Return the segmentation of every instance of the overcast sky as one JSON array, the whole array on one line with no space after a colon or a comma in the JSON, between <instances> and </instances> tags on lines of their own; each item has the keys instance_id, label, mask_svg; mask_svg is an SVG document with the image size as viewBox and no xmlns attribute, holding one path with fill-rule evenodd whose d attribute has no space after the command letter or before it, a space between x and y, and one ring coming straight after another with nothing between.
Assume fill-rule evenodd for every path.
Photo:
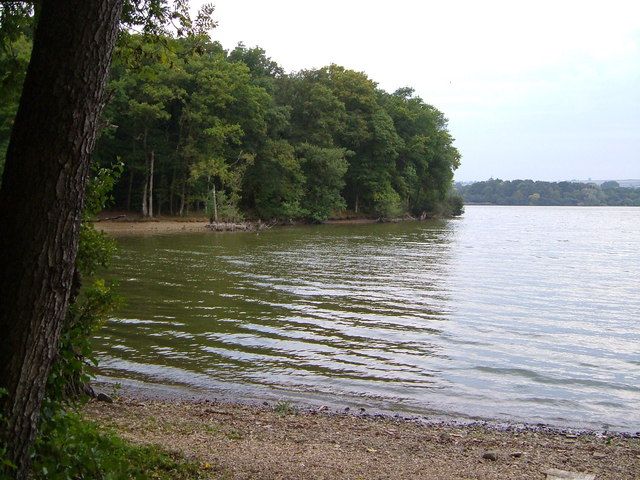
<instances>
[{"instance_id":1,"label":"overcast sky","mask_svg":"<svg viewBox=\"0 0 640 480\"><path fill-rule=\"evenodd\" d=\"M444 112L463 159L455 179L464 181L497 178L507 179L528 178L543 180L640 178L640 0L575 1L519 0L423 1L329 0L317 1L285 0L215 0L218 25L212 36L229 49L241 41L248 46L259 46L288 71L320 67L333 63L364 72L389 92L403 86L412 86L420 97Z\"/></svg>"}]
</instances>

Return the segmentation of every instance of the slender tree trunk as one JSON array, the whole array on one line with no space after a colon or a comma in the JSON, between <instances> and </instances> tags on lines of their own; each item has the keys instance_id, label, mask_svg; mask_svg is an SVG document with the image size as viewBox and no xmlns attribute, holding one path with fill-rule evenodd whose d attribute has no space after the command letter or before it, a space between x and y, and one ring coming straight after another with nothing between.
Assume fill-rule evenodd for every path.
<instances>
[{"instance_id":1,"label":"slender tree trunk","mask_svg":"<svg viewBox=\"0 0 640 480\"><path fill-rule=\"evenodd\" d=\"M154 176L154 171L155 155L154 150L151 150L149 157L149 178L148 201L148 216L153 218L153 198Z\"/></svg>"},{"instance_id":2,"label":"slender tree trunk","mask_svg":"<svg viewBox=\"0 0 640 480\"><path fill-rule=\"evenodd\" d=\"M147 194L148 196L149 176L149 157L147 147L147 142L148 130L145 126L143 134L143 153L145 161L145 168L144 183L142 199L142 213L143 217L147 217L149 215L148 206L148 201Z\"/></svg>"},{"instance_id":3,"label":"slender tree trunk","mask_svg":"<svg viewBox=\"0 0 640 480\"><path fill-rule=\"evenodd\" d=\"M148 204L147 200L148 188L149 181L148 176L148 172L145 176L144 187L143 185L142 202L142 213L143 217L147 217L148 215Z\"/></svg>"},{"instance_id":4,"label":"slender tree trunk","mask_svg":"<svg viewBox=\"0 0 640 480\"><path fill-rule=\"evenodd\" d=\"M217 224L218 220L218 210L217 205L216 190L215 181L214 179L213 188L213 200L214 216L214 220Z\"/></svg>"},{"instance_id":5,"label":"slender tree trunk","mask_svg":"<svg viewBox=\"0 0 640 480\"><path fill-rule=\"evenodd\" d=\"M182 181L182 189L180 206L179 213L180 216L183 216L185 207L186 189L186 181L184 178Z\"/></svg>"},{"instance_id":6,"label":"slender tree trunk","mask_svg":"<svg viewBox=\"0 0 640 480\"><path fill-rule=\"evenodd\" d=\"M30 452L35 436L48 373L58 346L61 328L67 311L77 250L79 228L91 153L95 143L98 118L103 105L105 86L122 6L122 0L71 0L64 2L43 0L30 62L7 153L3 181L0 190L0 385L9 392L0 404L7 420L0 427L0 435L8 445L8 457L17 467L15 478L24 479L28 473Z\"/></svg>"}]
</instances>

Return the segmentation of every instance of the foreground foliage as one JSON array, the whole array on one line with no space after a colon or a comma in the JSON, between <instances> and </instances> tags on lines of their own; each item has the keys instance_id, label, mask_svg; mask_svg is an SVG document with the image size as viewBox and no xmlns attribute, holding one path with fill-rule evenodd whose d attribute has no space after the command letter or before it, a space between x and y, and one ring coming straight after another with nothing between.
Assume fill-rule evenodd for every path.
<instances>
[{"instance_id":1,"label":"foreground foliage","mask_svg":"<svg viewBox=\"0 0 640 480\"><path fill-rule=\"evenodd\" d=\"M33 474L35 479L50 479L54 480L81 479L196 479L205 478L199 465L170 454L155 446L142 446L134 445L121 439L113 432L105 431L92 422L82 419L79 414L60 411L43 427L36 444L36 452L33 463Z\"/></svg>"},{"instance_id":2,"label":"foreground foliage","mask_svg":"<svg viewBox=\"0 0 640 480\"><path fill-rule=\"evenodd\" d=\"M117 163L114 167L97 169L88 185L71 303L64 325L57 356L50 373L40 419L40 427L33 454L33 476L37 479L197 479L202 478L198 465L181 460L155 447L133 445L119 438L115 433L102 431L94 424L84 420L76 412L92 392L89 383L93 376L92 367L97 364L90 339L119 302L111 287L96 274L107 265L115 250L115 242L93 228L91 220L112 199L110 192L123 167ZM14 465L6 458L6 445L0 445L0 479L13 478ZM0 388L0 396L7 393ZM0 413L0 422L5 421Z\"/></svg>"}]
</instances>

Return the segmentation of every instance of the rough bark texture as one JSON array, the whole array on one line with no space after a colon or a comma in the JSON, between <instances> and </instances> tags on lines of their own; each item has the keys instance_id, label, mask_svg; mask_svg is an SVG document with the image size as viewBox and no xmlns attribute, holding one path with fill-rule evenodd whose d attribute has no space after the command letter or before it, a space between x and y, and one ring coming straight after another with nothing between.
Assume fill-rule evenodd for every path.
<instances>
[{"instance_id":1,"label":"rough bark texture","mask_svg":"<svg viewBox=\"0 0 640 480\"><path fill-rule=\"evenodd\" d=\"M22 96L9 144L0 196L0 386L7 389L8 395L1 404L8 421L0 432L8 445L9 456L18 467L16 478L26 478L29 454L35 435L48 372L56 352L72 286L80 222L90 157L95 141L98 117L102 106L105 83L117 32L122 0L75 0L63 2L44 0Z\"/></svg>"}]
</instances>

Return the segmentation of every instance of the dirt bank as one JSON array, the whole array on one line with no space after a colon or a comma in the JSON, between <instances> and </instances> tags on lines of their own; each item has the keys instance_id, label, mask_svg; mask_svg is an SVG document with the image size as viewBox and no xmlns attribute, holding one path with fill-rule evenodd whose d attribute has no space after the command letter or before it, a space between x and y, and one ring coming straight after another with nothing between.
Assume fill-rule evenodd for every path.
<instances>
[{"instance_id":1,"label":"dirt bank","mask_svg":"<svg viewBox=\"0 0 640 480\"><path fill-rule=\"evenodd\" d=\"M577 435L531 429L494 429L481 426L430 425L389 418L376 418L350 414L330 414L322 409L316 412L297 412L288 404L272 404L261 407L211 402L151 401L125 397L113 403L92 402L85 408L85 414L103 425L115 428L122 436L135 442L156 444L178 451L200 463L212 478L247 479L545 479L550 469L596 474L598 480L640 479L640 439L592 434Z\"/></svg>"},{"instance_id":2,"label":"dirt bank","mask_svg":"<svg viewBox=\"0 0 640 480\"><path fill-rule=\"evenodd\" d=\"M151 220L145 221L103 221L94 223L94 226L99 230L114 236L133 235L168 234L175 233L206 232L211 231L205 226L209 223L205 219L200 220L188 221L164 220L153 221Z\"/></svg>"},{"instance_id":3,"label":"dirt bank","mask_svg":"<svg viewBox=\"0 0 640 480\"><path fill-rule=\"evenodd\" d=\"M278 226L288 226L293 225L288 223L281 224L258 222L243 222L235 224L222 222L212 226L205 217L163 217L148 219L123 214L117 215L108 212L100 219L93 224L99 230L114 236L184 233L198 232L263 230ZM380 219L364 217L351 217L349 218L339 218L327 220L324 224L339 225L354 225L378 223ZM412 221L416 220L409 218L392 219L388 222ZM300 225L309 225L305 223L296 223Z\"/></svg>"}]
</instances>

